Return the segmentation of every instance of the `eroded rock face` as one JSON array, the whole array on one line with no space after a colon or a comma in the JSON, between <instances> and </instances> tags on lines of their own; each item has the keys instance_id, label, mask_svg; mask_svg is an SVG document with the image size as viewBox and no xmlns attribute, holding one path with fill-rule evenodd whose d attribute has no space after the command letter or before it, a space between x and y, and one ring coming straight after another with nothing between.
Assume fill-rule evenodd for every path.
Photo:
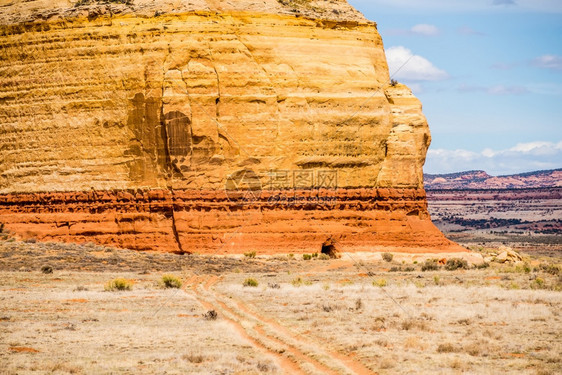
<instances>
[{"instance_id":1,"label":"eroded rock face","mask_svg":"<svg viewBox=\"0 0 562 375\"><path fill-rule=\"evenodd\" d=\"M254 250L265 252L319 251L326 238L337 238L343 251L394 249L409 251L460 250L432 225L427 214L422 169L431 136L420 103L405 85L389 86L389 75L381 38L374 23L366 20L345 1L198 1L184 2L136 0L131 4L88 4L69 8L66 1L17 1L1 9L0 164L0 219L10 231L44 240L91 241L143 250L220 253Z\"/></svg>"}]
</instances>

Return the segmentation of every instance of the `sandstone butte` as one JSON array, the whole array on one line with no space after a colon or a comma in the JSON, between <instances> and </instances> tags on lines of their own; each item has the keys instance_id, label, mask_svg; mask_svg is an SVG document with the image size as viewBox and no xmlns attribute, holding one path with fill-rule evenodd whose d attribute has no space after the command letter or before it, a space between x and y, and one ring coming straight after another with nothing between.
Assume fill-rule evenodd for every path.
<instances>
[{"instance_id":1,"label":"sandstone butte","mask_svg":"<svg viewBox=\"0 0 562 375\"><path fill-rule=\"evenodd\" d=\"M89 242L139 250L208 254L318 252L328 239L336 240L342 251L456 252L465 250L445 238L429 219L422 170L431 136L420 103L404 84L391 85L383 44L375 23L368 20L344 0L316 1L300 0L137 0L131 1L3 0L0 12L0 223L20 237L44 241Z\"/></svg>"}]
</instances>

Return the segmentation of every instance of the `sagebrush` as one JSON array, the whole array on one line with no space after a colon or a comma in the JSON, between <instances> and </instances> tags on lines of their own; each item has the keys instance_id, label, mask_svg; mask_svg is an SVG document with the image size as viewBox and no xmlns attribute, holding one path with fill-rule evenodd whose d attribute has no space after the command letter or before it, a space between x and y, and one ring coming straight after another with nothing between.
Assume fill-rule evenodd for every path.
<instances>
[{"instance_id":1,"label":"sagebrush","mask_svg":"<svg viewBox=\"0 0 562 375\"><path fill-rule=\"evenodd\" d=\"M133 285L132 281L122 278L117 278L110 281L105 285L104 289L107 291L119 291L132 290Z\"/></svg>"},{"instance_id":2,"label":"sagebrush","mask_svg":"<svg viewBox=\"0 0 562 375\"><path fill-rule=\"evenodd\" d=\"M161 279L161 284L166 288L181 288L182 284L182 283L181 279L176 276L172 275L163 275Z\"/></svg>"}]
</instances>

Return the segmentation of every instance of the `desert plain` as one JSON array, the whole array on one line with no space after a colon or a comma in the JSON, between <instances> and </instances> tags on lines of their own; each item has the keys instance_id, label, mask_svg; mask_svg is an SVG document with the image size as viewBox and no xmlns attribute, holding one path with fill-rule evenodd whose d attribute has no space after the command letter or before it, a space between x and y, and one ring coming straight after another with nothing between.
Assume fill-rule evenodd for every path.
<instances>
[{"instance_id":1,"label":"desert plain","mask_svg":"<svg viewBox=\"0 0 562 375\"><path fill-rule=\"evenodd\" d=\"M502 249L473 246L470 256L453 254L447 259L441 254L342 253L339 260L311 254L218 256L145 253L87 244L80 245L16 241L6 235L0 244L0 366L5 374L445 374L557 374L561 371L562 336L560 257L522 252L522 261L501 263L494 261L472 265L456 259L494 258ZM108 283L122 278L127 290L110 289ZM182 284L163 284L163 276Z\"/></svg>"},{"instance_id":2,"label":"desert plain","mask_svg":"<svg viewBox=\"0 0 562 375\"><path fill-rule=\"evenodd\" d=\"M133 0L11 0L0 5L0 71L0 374L562 374L560 199L560 188L513 197L486 193L429 193L428 212L422 170L432 137L420 102L408 87L392 78L378 27L345 1L263 0ZM333 258L320 252L331 236L343 238L341 250Z\"/></svg>"}]
</instances>

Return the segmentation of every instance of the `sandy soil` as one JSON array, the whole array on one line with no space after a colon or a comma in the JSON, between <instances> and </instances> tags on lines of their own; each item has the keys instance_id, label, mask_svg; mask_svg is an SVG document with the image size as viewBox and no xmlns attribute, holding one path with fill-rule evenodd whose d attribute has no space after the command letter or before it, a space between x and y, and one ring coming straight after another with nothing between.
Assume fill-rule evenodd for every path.
<instances>
[{"instance_id":1,"label":"sandy soil","mask_svg":"<svg viewBox=\"0 0 562 375\"><path fill-rule=\"evenodd\" d=\"M420 271L422 260L396 255L390 263L379 259L344 255L338 260L305 260L295 257L218 258L136 253L92 246L40 244L0 241L0 368L7 374L122 374L397 374L471 373L476 374L554 374L562 372L562 278L560 274L560 258L528 256L519 264L492 263L484 269ZM104 284L118 276L133 281L132 291L104 291ZM165 289L159 282L164 273L172 273L183 281L182 289ZM258 287L242 286L249 277L257 280ZM53 267L55 272L46 274L39 269L47 264ZM215 320L208 311L217 312Z\"/></svg>"}]
</instances>

